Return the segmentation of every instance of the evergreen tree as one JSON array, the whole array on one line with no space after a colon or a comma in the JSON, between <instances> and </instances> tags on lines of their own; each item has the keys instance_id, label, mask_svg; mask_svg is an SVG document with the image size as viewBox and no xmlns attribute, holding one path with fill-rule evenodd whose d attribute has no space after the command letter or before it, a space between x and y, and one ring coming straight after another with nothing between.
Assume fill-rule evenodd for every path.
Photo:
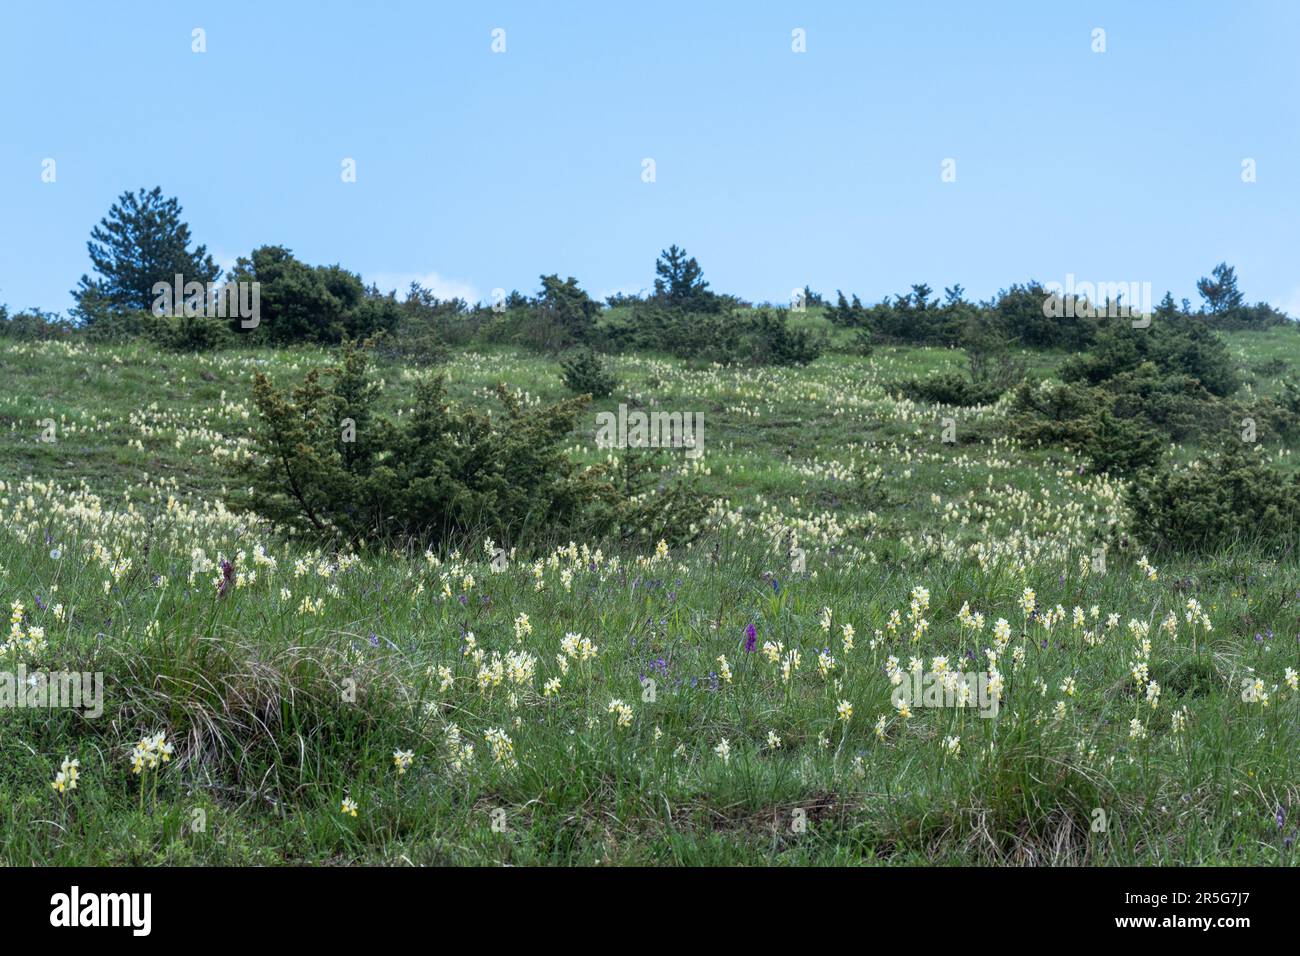
<instances>
[{"instance_id":1,"label":"evergreen tree","mask_svg":"<svg viewBox=\"0 0 1300 956\"><path fill-rule=\"evenodd\" d=\"M202 244L191 251L189 226L181 219L182 210L176 198L164 198L158 186L150 191L124 192L110 209L108 215L93 229L88 246L90 258L99 278L82 275L78 288L71 293L78 299L76 313L88 324L112 311L148 310L156 298L151 290L156 282L172 283L178 273L186 282L215 283L221 272Z\"/></svg>"},{"instance_id":2,"label":"evergreen tree","mask_svg":"<svg viewBox=\"0 0 1300 956\"><path fill-rule=\"evenodd\" d=\"M655 265L656 277L654 285L656 296L667 301L669 305L691 311L712 311L714 295L708 291L708 283L702 279L702 270L696 259L674 244L662 252Z\"/></svg>"},{"instance_id":3,"label":"evergreen tree","mask_svg":"<svg viewBox=\"0 0 1300 956\"><path fill-rule=\"evenodd\" d=\"M539 319L553 324L565 340L565 344L588 341L594 330L601 305L581 289L576 278L572 277L561 280L557 274L540 276L542 287L535 304Z\"/></svg>"},{"instance_id":4,"label":"evergreen tree","mask_svg":"<svg viewBox=\"0 0 1300 956\"><path fill-rule=\"evenodd\" d=\"M1216 315L1233 312L1243 305L1243 294L1238 290L1234 267L1221 262L1212 271L1213 279L1202 277L1197 284L1198 291L1204 299L1209 312Z\"/></svg>"}]
</instances>

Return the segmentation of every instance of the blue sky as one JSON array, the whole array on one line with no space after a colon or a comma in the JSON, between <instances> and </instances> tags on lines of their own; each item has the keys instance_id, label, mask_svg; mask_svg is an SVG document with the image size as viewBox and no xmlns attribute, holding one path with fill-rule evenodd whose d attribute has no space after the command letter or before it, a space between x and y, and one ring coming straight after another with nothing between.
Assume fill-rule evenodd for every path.
<instances>
[{"instance_id":1,"label":"blue sky","mask_svg":"<svg viewBox=\"0 0 1300 956\"><path fill-rule=\"evenodd\" d=\"M958 281L980 299L1017 280L1144 281L1196 301L1195 280L1222 259L1235 265L1246 296L1300 312L1300 68L1300 2L808 3L645 3L213 2L3 2L0 23L0 302L64 311L83 271L89 231L123 190L158 185L180 199L194 234L225 265L260 244L284 244L309 263L339 263L388 289L420 277L444 293L486 298L494 287L535 291L539 273L560 272L600 295L650 286L656 253L674 241L697 256L714 288L757 300L785 300L796 286L857 292L870 301L923 280L937 289ZM207 53L191 52L193 28L206 31ZM343 159L356 159L357 182L341 182ZM791 52L793 29L805 29L807 53ZM1242 183L1242 159L1255 160L1258 181ZM492 29L505 29L506 52L492 53ZM41 182L43 159L55 159L56 182ZM956 160L956 182L940 181L944 159ZM1093 53L1093 29L1105 29L1106 52ZM655 160L655 182L642 182L643 159Z\"/></svg>"}]
</instances>

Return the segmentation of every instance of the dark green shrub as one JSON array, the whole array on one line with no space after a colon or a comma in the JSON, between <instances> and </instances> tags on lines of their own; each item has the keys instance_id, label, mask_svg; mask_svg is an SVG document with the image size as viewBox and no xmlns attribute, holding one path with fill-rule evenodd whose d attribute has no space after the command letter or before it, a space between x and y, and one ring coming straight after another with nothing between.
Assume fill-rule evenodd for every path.
<instances>
[{"instance_id":1,"label":"dark green shrub","mask_svg":"<svg viewBox=\"0 0 1300 956\"><path fill-rule=\"evenodd\" d=\"M230 318L229 323L233 332L277 344L307 343L336 344L346 338L358 339L396 330L402 315L395 298L365 287L359 276L336 265L314 267L300 261L286 247L263 246L254 250L249 257L240 258L228 277L228 281L259 283L259 325L253 330L243 329L241 317Z\"/></svg>"},{"instance_id":2,"label":"dark green shrub","mask_svg":"<svg viewBox=\"0 0 1300 956\"><path fill-rule=\"evenodd\" d=\"M944 370L925 377L898 381L889 386L890 391L915 401L956 406L975 406L992 404L1002 395L1003 389L992 385L978 384L966 375L954 370Z\"/></svg>"},{"instance_id":3,"label":"dark green shrub","mask_svg":"<svg viewBox=\"0 0 1300 956\"><path fill-rule=\"evenodd\" d=\"M992 311L997 320L1015 339L1026 347L1079 350L1089 347L1100 322L1107 321L1091 316L1091 305L1084 300L1058 297L1054 300L1046 288L1035 280L1023 285L1013 285L1008 289L1000 291L992 304ZM1058 307L1054 309L1049 305L1049 300Z\"/></svg>"},{"instance_id":4,"label":"dark green shrub","mask_svg":"<svg viewBox=\"0 0 1300 956\"><path fill-rule=\"evenodd\" d=\"M850 349L856 354L866 357L871 356L874 352L874 340L872 334L868 329L863 328L857 330L854 335Z\"/></svg>"},{"instance_id":5,"label":"dark green shrub","mask_svg":"<svg viewBox=\"0 0 1300 956\"><path fill-rule=\"evenodd\" d=\"M1129 487L1125 495L1132 514L1132 533L1150 548L1198 552L1224 548L1239 540L1293 548L1300 543L1300 475L1286 476L1270 465L1251 444L1229 444L1221 454L1185 465L1166 464L1147 473Z\"/></svg>"},{"instance_id":6,"label":"dark green shrub","mask_svg":"<svg viewBox=\"0 0 1300 956\"><path fill-rule=\"evenodd\" d=\"M1094 470L1128 477L1156 463L1162 454L1164 444L1158 434L1144 424L1141 419L1117 416L1110 408L1111 398L1102 391L1077 385L1059 385L1044 381L1035 387L1025 383L1016 390L1008 419L1011 434L1025 444L1058 444L1071 449L1086 457Z\"/></svg>"},{"instance_id":7,"label":"dark green shrub","mask_svg":"<svg viewBox=\"0 0 1300 956\"><path fill-rule=\"evenodd\" d=\"M799 366L809 364L821 355L822 343L809 329L792 327L789 323L787 309L760 309L752 317L749 330L751 360L757 365Z\"/></svg>"},{"instance_id":8,"label":"dark green shrub","mask_svg":"<svg viewBox=\"0 0 1300 956\"><path fill-rule=\"evenodd\" d=\"M162 348L180 352L201 352L217 350L232 343L233 335L228 328L228 319L199 316L187 316L183 314L175 317L154 317L150 329L150 335Z\"/></svg>"},{"instance_id":9,"label":"dark green shrub","mask_svg":"<svg viewBox=\"0 0 1300 956\"><path fill-rule=\"evenodd\" d=\"M1155 317L1148 328L1132 328L1128 320L1103 320L1099 326L1090 352L1072 358L1061 366L1060 375L1066 381L1099 385L1150 362L1160 375L1184 375L1196 380L1210 394L1221 397L1232 394L1239 385L1235 366L1222 340L1198 318L1164 319Z\"/></svg>"},{"instance_id":10,"label":"dark green shrub","mask_svg":"<svg viewBox=\"0 0 1300 956\"><path fill-rule=\"evenodd\" d=\"M158 324L156 319L149 311L114 311L101 314L97 320L85 327L85 335L88 341L99 343L120 343L139 339L151 334Z\"/></svg>"},{"instance_id":11,"label":"dark green shrub","mask_svg":"<svg viewBox=\"0 0 1300 956\"><path fill-rule=\"evenodd\" d=\"M729 313L693 313L670 307L657 299L635 302L626 313L612 317L601 327L601 333L608 347L620 351L657 352L684 358L723 363L739 361L743 324Z\"/></svg>"},{"instance_id":12,"label":"dark green shrub","mask_svg":"<svg viewBox=\"0 0 1300 956\"><path fill-rule=\"evenodd\" d=\"M1300 388L1291 382L1285 380L1278 396L1262 398L1251 408L1242 407L1234 419L1234 423L1241 423L1249 419L1256 423L1259 433L1259 441L1264 442L1276 439L1291 442L1300 437Z\"/></svg>"},{"instance_id":13,"label":"dark green shrub","mask_svg":"<svg viewBox=\"0 0 1300 956\"><path fill-rule=\"evenodd\" d=\"M42 340L71 338L75 331L75 325L57 314L46 312L40 309L29 309L11 315L5 306L0 305L0 337L21 340Z\"/></svg>"},{"instance_id":14,"label":"dark green shrub","mask_svg":"<svg viewBox=\"0 0 1300 956\"><path fill-rule=\"evenodd\" d=\"M950 370L896 383L892 386L893 390L914 400L958 406L973 406L993 404L1006 392L1024 381L1026 373L1024 360L1011 348L1011 344L993 323L969 316L961 333L968 369L966 375Z\"/></svg>"},{"instance_id":15,"label":"dark green shrub","mask_svg":"<svg viewBox=\"0 0 1300 956\"><path fill-rule=\"evenodd\" d=\"M501 385L497 390L504 413L492 415L450 404L440 375L420 382L411 408L398 418L383 417L374 409L380 388L368 378L365 351L345 342L339 365L322 375L315 369L288 395L259 373L255 376L254 401L260 416L254 432L257 452L246 467L252 494L236 501L273 521L321 537L351 540L416 540L428 544L490 535L497 540L536 543L559 536L633 535L648 527L675 541L700 532L694 517L707 509L706 500L682 484L666 489L635 488L637 482L604 466L582 468L564 452L588 399L581 397L538 409L526 409Z\"/></svg>"},{"instance_id":16,"label":"dark green shrub","mask_svg":"<svg viewBox=\"0 0 1300 956\"><path fill-rule=\"evenodd\" d=\"M590 349L581 349L561 363L564 383L575 394L587 394L595 398L602 398L611 395L617 383L614 376Z\"/></svg>"},{"instance_id":17,"label":"dark green shrub","mask_svg":"<svg viewBox=\"0 0 1300 956\"><path fill-rule=\"evenodd\" d=\"M837 305L827 307L823 314L832 324L843 327L863 327L867 325L868 310L863 307L859 298L856 294L852 296L851 303L847 300L842 291L837 290Z\"/></svg>"},{"instance_id":18,"label":"dark green shrub","mask_svg":"<svg viewBox=\"0 0 1300 956\"><path fill-rule=\"evenodd\" d=\"M1106 381L1096 390L1103 395L1118 417L1142 420L1150 427L1177 441L1192 439L1204 440L1220 435L1233 416L1231 404L1207 391L1198 379L1180 372L1161 372L1153 362L1147 361Z\"/></svg>"},{"instance_id":19,"label":"dark green shrub","mask_svg":"<svg viewBox=\"0 0 1300 956\"><path fill-rule=\"evenodd\" d=\"M590 298L573 276L561 281L557 275L541 276L542 289L532 300L513 292L504 302L502 312L489 311L480 333L481 340L487 343L515 345L539 352L556 353L593 341L602 304Z\"/></svg>"},{"instance_id":20,"label":"dark green shrub","mask_svg":"<svg viewBox=\"0 0 1300 956\"><path fill-rule=\"evenodd\" d=\"M1080 450L1087 456L1094 470L1118 476L1132 476L1156 464L1162 455L1164 444L1158 435L1135 419L1118 417L1105 407L1101 407L1094 417L1091 432Z\"/></svg>"}]
</instances>

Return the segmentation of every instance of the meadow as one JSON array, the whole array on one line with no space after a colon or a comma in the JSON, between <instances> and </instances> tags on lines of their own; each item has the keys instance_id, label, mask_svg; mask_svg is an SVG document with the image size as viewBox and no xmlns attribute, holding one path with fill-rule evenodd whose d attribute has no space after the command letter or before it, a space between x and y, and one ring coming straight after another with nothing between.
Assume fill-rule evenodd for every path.
<instances>
[{"instance_id":1,"label":"meadow","mask_svg":"<svg viewBox=\"0 0 1300 956\"><path fill-rule=\"evenodd\" d=\"M958 350L880 345L869 357L832 349L806 367L743 367L635 354L609 358L619 387L590 406L568 447L589 464L625 453L595 445L596 412L629 407L698 412L706 421L704 454L658 453L663 474L689 473L714 500L707 528L686 544L472 542L441 552L373 547L331 552L226 506L251 445L253 372L287 383L333 361L327 350L305 346L179 354L140 344L0 340L0 601L10 616L3 667L104 674L104 712L0 708L0 862L24 864L1290 864L1300 808L1300 559L1241 544L1210 556L1148 555L1127 537L1122 483L1058 448L1020 446L1005 428L1007 404L943 408L891 395L889 382L960 364ZM450 396L483 404L502 381L528 406L567 397L555 360L503 347L454 350L445 366ZM1273 394L1300 366L1292 328L1224 334L1250 393ZM960 696L963 674L978 672L997 709L898 702L896 689L925 672ZM399 416L422 370L390 359L379 366L384 409ZM1065 355L1028 353L1033 373L1048 376ZM1262 452L1292 471L1285 447ZM796 321L827 326L814 309Z\"/></svg>"}]
</instances>

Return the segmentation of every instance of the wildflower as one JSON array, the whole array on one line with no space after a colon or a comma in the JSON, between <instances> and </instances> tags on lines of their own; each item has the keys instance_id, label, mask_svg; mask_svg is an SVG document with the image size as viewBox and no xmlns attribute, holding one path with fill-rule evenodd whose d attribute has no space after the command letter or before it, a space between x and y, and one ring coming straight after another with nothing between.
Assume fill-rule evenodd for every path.
<instances>
[{"instance_id":1,"label":"wildflower","mask_svg":"<svg viewBox=\"0 0 1300 956\"><path fill-rule=\"evenodd\" d=\"M1156 681L1152 680L1147 684L1146 691L1146 698L1150 706L1153 710L1157 708L1161 690L1160 686Z\"/></svg>"},{"instance_id":2,"label":"wildflower","mask_svg":"<svg viewBox=\"0 0 1300 956\"><path fill-rule=\"evenodd\" d=\"M1076 688L1074 677L1067 677L1061 684L1059 690L1067 696L1074 696Z\"/></svg>"},{"instance_id":3,"label":"wildflower","mask_svg":"<svg viewBox=\"0 0 1300 956\"><path fill-rule=\"evenodd\" d=\"M730 743L724 736L715 747L714 752L723 760L724 764L729 764L731 752Z\"/></svg>"},{"instance_id":4,"label":"wildflower","mask_svg":"<svg viewBox=\"0 0 1300 956\"><path fill-rule=\"evenodd\" d=\"M819 653L818 662L818 667L819 675L824 679L828 679L837 666L835 659L825 649Z\"/></svg>"},{"instance_id":5,"label":"wildflower","mask_svg":"<svg viewBox=\"0 0 1300 956\"><path fill-rule=\"evenodd\" d=\"M1136 683L1139 690L1145 685L1149 675L1148 663L1144 662L1132 662L1130 672Z\"/></svg>"},{"instance_id":6,"label":"wildflower","mask_svg":"<svg viewBox=\"0 0 1300 956\"><path fill-rule=\"evenodd\" d=\"M1174 734L1179 734L1183 732L1187 726L1189 713L1187 707L1185 706L1174 711L1171 717L1171 729Z\"/></svg>"},{"instance_id":7,"label":"wildflower","mask_svg":"<svg viewBox=\"0 0 1300 956\"><path fill-rule=\"evenodd\" d=\"M746 641L745 639L744 650L747 654L754 652L756 645L756 626L751 622L745 629Z\"/></svg>"},{"instance_id":8,"label":"wildflower","mask_svg":"<svg viewBox=\"0 0 1300 956\"><path fill-rule=\"evenodd\" d=\"M944 742L944 747L948 754L953 755L959 755L961 748L961 744L960 737L956 736L946 736Z\"/></svg>"},{"instance_id":9,"label":"wildflower","mask_svg":"<svg viewBox=\"0 0 1300 956\"><path fill-rule=\"evenodd\" d=\"M773 750L782 748L782 739L773 731L769 730L766 738L767 746Z\"/></svg>"},{"instance_id":10,"label":"wildflower","mask_svg":"<svg viewBox=\"0 0 1300 956\"><path fill-rule=\"evenodd\" d=\"M235 567L227 560L223 559L220 564L221 572L217 587L217 596L220 598L226 595L235 576Z\"/></svg>"},{"instance_id":11,"label":"wildflower","mask_svg":"<svg viewBox=\"0 0 1300 956\"><path fill-rule=\"evenodd\" d=\"M782 678L784 682L788 683L793 675L799 668L801 664L801 655L797 649L791 649L786 655L782 663Z\"/></svg>"},{"instance_id":12,"label":"wildflower","mask_svg":"<svg viewBox=\"0 0 1300 956\"><path fill-rule=\"evenodd\" d=\"M846 623L842 625L842 645L843 649L846 653L852 650L854 645L853 640L855 635L855 631L851 623Z\"/></svg>"},{"instance_id":13,"label":"wildflower","mask_svg":"<svg viewBox=\"0 0 1300 956\"><path fill-rule=\"evenodd\" d=\"M719 675L724 682L730 684L733 676L728 662L725 655L719 655L717 659L719 666Z\"/></svg>"},{"instance_id":14,"label":"wildflower","mask_svg":"<svg viewBox=\"0 0 1300 956\"><path fill-rule=\"evenodd\" d=\"M133 774L138 774L147 769L156 769L160 763L169 762L173 751L171 744L166 741L164 732L160 732L150 737L142 738L133 748L130 759Z\"/></svg>"},{"instance_id":15,"label":"wildflower","mask_svg":"<svg viewBox=\"0 0 1300 956\"><path fill-rule=\"evenodd\" d=\"M56 792L62 794L69 790L77 789L77 782L79 774L79 759L71 759L65 756L60 771L56 773L54 780L51 785Z\"/></svg>"},{"instance_id":16,"label":"wildflower","mask_svg":"<svg viewBox=\"0 0 1300 956\"><path fill-rule=\"evenodd\" d=\"M883 741L885 738L885 733L887 721L886 715L882 714L878 716L873 729L877 739Z\"/></svg>"},{"instance_id":17,"label":"wildflower","mask_svg":"<svg viewBox=\"0 0 1300 956\"><path fill-rule=\"evenodd\" d=\"M341 812L345 815L353 817L357 817L358 813L358 805L351 797L344 797L341 806Z\"/></svg>"},{"instance_id":18,"label":"wildflower","mask_svg":"<svg viewBox=\"0 0 1300 956\"><path fill-rule=\"evenodd\" d=\"M512 652L506 655L505 668L507 676L517 686L524 686L531 685L538 659L533 655L525 651L523 652Z\"/></svg>"},{"instance_id":19,"label":"wildflower","mask_svg":"<svg viewBox=\"0 0 1300 956\"><path fill-rule=\"evenodd\" d=\"M845 723L849 722L853 713L853 708L851 702L847 700L841 700L837 707L837 711L838 719Z\"/></svg>"},{"instance_id":20,"label":"wildflower","mask_svg":"<svg viewBox=\"0 0 1300 956\"><path fill-rule=\"evenodd\" d=\"M820 621L820 626L823 631L829 632L832 621L832 610L828 607L823 607L821 612Z\"/></svg>"},{"instance_id":21,"label":"wildflower","mask_svg":"<svg viewBox=\"0 0 1300 956\"><path fill-rule=\"evenodd\" d=\"M488 728L484 733L484 738L490 747L492 752L494 763L502 765L508 769L512 769L518 766L518 762L515 756L513 743L510 737L502 730L498 728Z\"/></svg>"},{"instance_id":22,"label":"wildflower","mask_svg":"<svg viewBox=\"0 0 1300 956\"><path fill-rule=\"evenodd\" d=\"M1023 591L1020 601L1020 605L1026 618L1032 616L1036 607L1036 593L1032 588L1026 587Z\"/></svg>"},{"instance_id":23,"label":"wildflower","mask_svg":"<svg viewBox=\"0 0 1300 956\"><path fill-rule=\"evenodd\" d=\"M1268 707L1270 702L1270 698L1263 680L1257 677L1252 680L1248 679L1243 694L1243 699L1248 702L1260 703L1264 707Z\"/></svg>"},{"instance_id":24,"label":"wildflower","mask_svg":"<svg viewBox=\"0 0 1300 956\"><path fill-rule=\"evenodd\" d=\"M958 612L958 618L960 625L964 628L973 627L975 620L970 609L969 602L964 602Z\"/></svg>"},{"instance_id":25,"label":"wildflower","mask_svg":"<svg viewBox=\"0 0 1300 956\"><path fill-rule=\"evenodd\" d=\"M565 655L580 661L587 661L596 657L599 649L587 638L578 633L568 632L561 642L561 648Z\"/></svg>"},{"instance_id":26,"label":"wildflower","mask_svg":"<svg viewBox=\"0 0 1300 956\"><path fill-rule=\"evenodd\" d=\"M633 709L621 699L612 699L608 705L607 712L616 715L616 726L620 728L625 728L631 725L633 717Z\"/></svg>"},{"instance_id":27,"label":"wildflower","mask_svg":"<svg viewBox=\"0 0 1300 956\"><path fill-rule=\"evenodd\" d=\"M407 770L413 761L413 751L394 750L393 757L395 766L399 775L403 775Z\"/></svg>"},{"instance_id":28,"label":"wildflower","mask_svg":"<svg viewBox=\"0 0 1300 956\"><path fill-rule=\"evenodd\" d=\"M531 635L533 630L532 626L526 613L520 613L516 618L514 622L514 628L516 641L521 641L524 636Z\"/></svg>"},{"instance_id":29,"label":"wildflower","mask_svg":"<svg viewBox=\"0 0 1300 956\"><path fill-rule=\"evenodd\" d=\"M1130 728L1129 737L1132 739L1146 739L1147 735L1147 731L1145 726L1139 718L1134 718L1130 720Z\"/></svg>"}]
</instances>

